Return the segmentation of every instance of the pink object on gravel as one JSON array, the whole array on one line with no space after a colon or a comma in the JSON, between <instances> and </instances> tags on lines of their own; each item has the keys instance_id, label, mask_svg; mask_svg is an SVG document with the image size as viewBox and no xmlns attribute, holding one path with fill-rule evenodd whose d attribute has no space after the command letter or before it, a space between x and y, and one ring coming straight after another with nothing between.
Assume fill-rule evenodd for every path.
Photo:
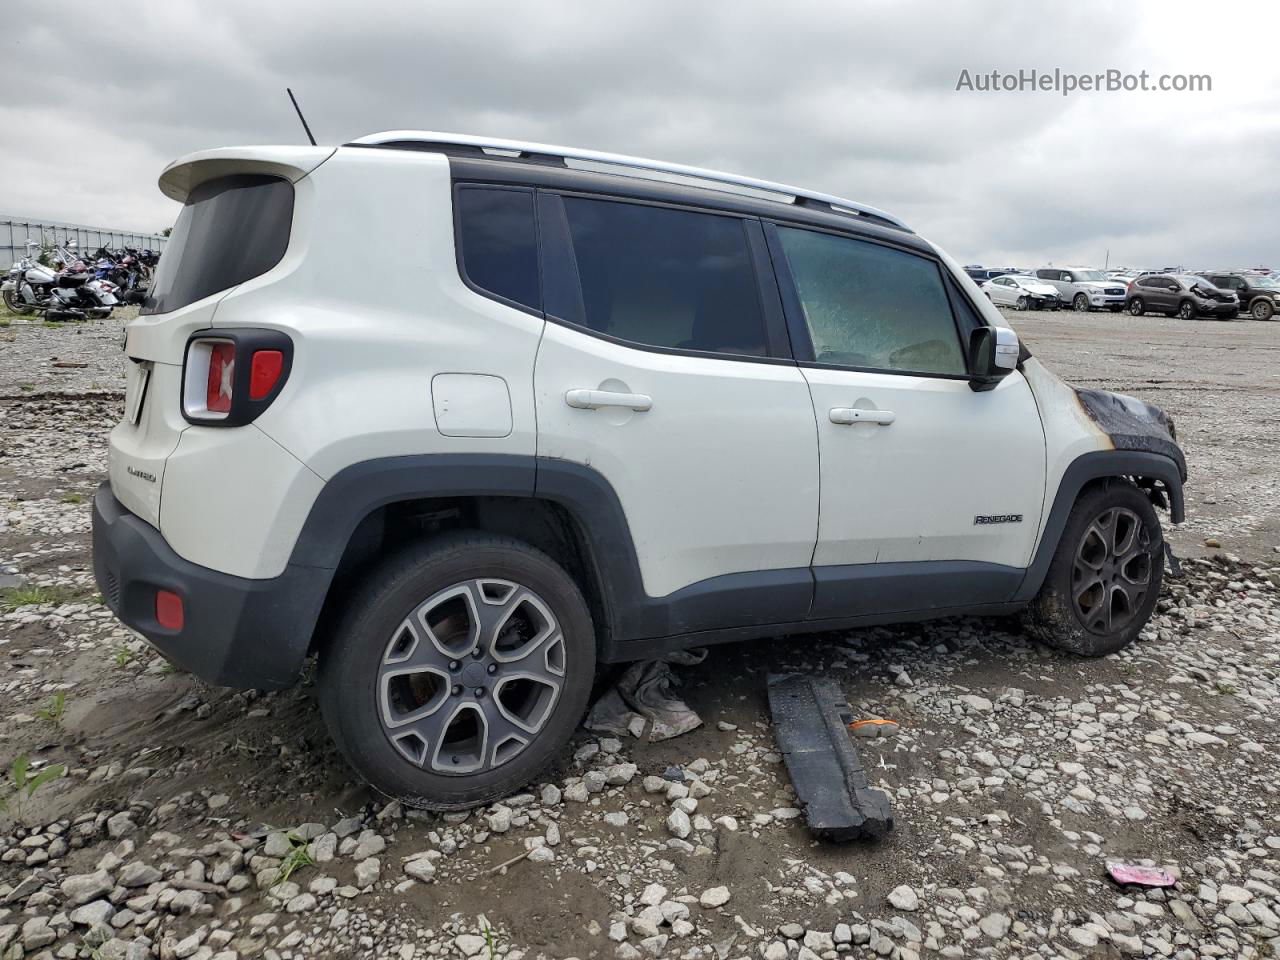
<instances>
[{"instance_id":1,"label":"pink object on gravel","mask_svg":"<svg viewBox=\"0 0 1280 960\"><path fill-rule=\"evenodd\" d=\"M1176 879L1163 867L1150 867L1119 863L1109 863L1107 867L1108 873L1117 884L1133 884L1149 887L1170 887L1175 885Z\"/></svg>"}]
</instances>

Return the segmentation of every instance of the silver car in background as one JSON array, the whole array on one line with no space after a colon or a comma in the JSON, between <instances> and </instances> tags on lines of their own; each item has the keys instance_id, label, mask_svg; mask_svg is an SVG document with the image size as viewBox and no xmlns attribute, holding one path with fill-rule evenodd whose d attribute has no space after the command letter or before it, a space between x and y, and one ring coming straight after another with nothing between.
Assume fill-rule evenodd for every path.
<instances>
[{"instance_id":1,"label":"silver car in background","mask_svg":"<svg viewBox=\"0 0 1280 960\"><path fill-rule=\"evenodd\" d=\"M1036 277L1022 274L1006 274L989 280L981 285L981 289L993 303L1003 306L1012 306L1019 310L1036 309L1058 310L1062 305L1058 289L1053 285Z\"/></svg>"},{"instance_id":2,"label":"silver car in background","mask_svg":"<svg viewBox=\"0 0 1280 960\"><path fill-rule=\"evenodd\" d=\"M1058 268L1046 267L1035 270L1035 277L1050 283L1057 288L1064 302L1071 305L1073 309L1083 312L1093 309L1107 309L1118 312L1124 308L1127 290L1125 284L1109 279L1105 271L1096 269L1076 267Z\"/></svg>"}]
</instances>

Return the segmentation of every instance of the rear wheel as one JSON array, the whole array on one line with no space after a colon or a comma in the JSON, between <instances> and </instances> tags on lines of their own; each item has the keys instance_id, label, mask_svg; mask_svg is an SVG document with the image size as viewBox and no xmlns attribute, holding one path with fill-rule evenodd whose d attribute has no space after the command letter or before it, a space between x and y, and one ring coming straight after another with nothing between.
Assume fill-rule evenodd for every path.
<instances>
[{"instance_id":1,"label":"rear wheel","mask_svg":"<svg viewBox=\"0 0 1280 960\"><path fill-rule=\"evenodd\" d=\"M1139 317L1144 315L1145 309L1145 305L1143 301L1140 297L1134 297L1129 304L1129 312L1134 316Z\"/></svg>"},{"instance_id":2,"label":"rear wheel","mask_svg":"<svg viewBox=\"0 0 1280 960\"><path fill-rule=\"evenodd\" d=\"M1134 640L1148 621L1158 598L1163 572L1163 539L1159 522L1149 499L1131 482L1115 479L1089 489L1074 505L1041 589L1024 617L1029 631L1045 644L1090 658L1114 653Z\"/></svg>"},{"instance_id":3,"label":"rear wheel","mask_svg":"<svg viewBox=\"0 0 1280 960\"><path fill-rule=\"evenodd\" d=\"M1266 321L1272 319L1275 313L1275 309L1274 304L1270 301L1259 297L1252 305L1249 312L1252 319L1259 321Z\"/></svg>"},{"instance_id":4,"label":"rear wheel","mask_svg":"<svg viewBox=\"0 0 1280 960\"><path fill-rule=\"evenodd\" d=\"M548 555L513 539L478 533L450 536L390 558L366 580L320 662L320 704L332 736L351 766L376 788L411 805L441 810L468 808L505 796L529 783L561 752L586 710L595 671L595 645L590 613L574 581Z\"/></svg>"}]
</instances>

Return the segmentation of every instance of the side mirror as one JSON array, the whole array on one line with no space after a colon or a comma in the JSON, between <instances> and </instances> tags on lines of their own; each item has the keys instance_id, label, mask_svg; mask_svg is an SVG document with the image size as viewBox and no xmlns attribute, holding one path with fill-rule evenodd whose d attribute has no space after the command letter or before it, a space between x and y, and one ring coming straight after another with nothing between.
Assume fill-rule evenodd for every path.
<instances>
[{"instance_id":1,"label":"side mirror","mask_svg":"<svg viewBox=\"0 0 1280 960\"><path fill-rule=\"evenodd\" d=\"M983 326L973 330L970 336L968 352L969 386L974 391L984 391L992 389L1005 377L1016 368L1020 353L1020 345L1016 334L1011 328L1003 327Z\"/></svg>"}]
</instances>

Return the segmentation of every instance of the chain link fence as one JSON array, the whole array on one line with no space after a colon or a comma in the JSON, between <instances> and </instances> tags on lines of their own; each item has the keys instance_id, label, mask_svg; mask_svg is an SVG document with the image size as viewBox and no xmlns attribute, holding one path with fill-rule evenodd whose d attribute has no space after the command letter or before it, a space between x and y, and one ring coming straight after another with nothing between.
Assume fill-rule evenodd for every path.
<instances>
[{"instance_id":1,"label":"chain link fence","mask_svg":"<svg viewBox=\"0 0 1280 960\"><path fill-rule=\"evenodd\" d=\"M112 249L125 247L163 251L168 239L162 235L132 232L50 220L40 221L0 214L0 270L7 271L10 265L25 256L25 242L30 239L43 248L52 248L74 239L80 252L88 256L102 245Z\"/></svg>"}]
</instances>

